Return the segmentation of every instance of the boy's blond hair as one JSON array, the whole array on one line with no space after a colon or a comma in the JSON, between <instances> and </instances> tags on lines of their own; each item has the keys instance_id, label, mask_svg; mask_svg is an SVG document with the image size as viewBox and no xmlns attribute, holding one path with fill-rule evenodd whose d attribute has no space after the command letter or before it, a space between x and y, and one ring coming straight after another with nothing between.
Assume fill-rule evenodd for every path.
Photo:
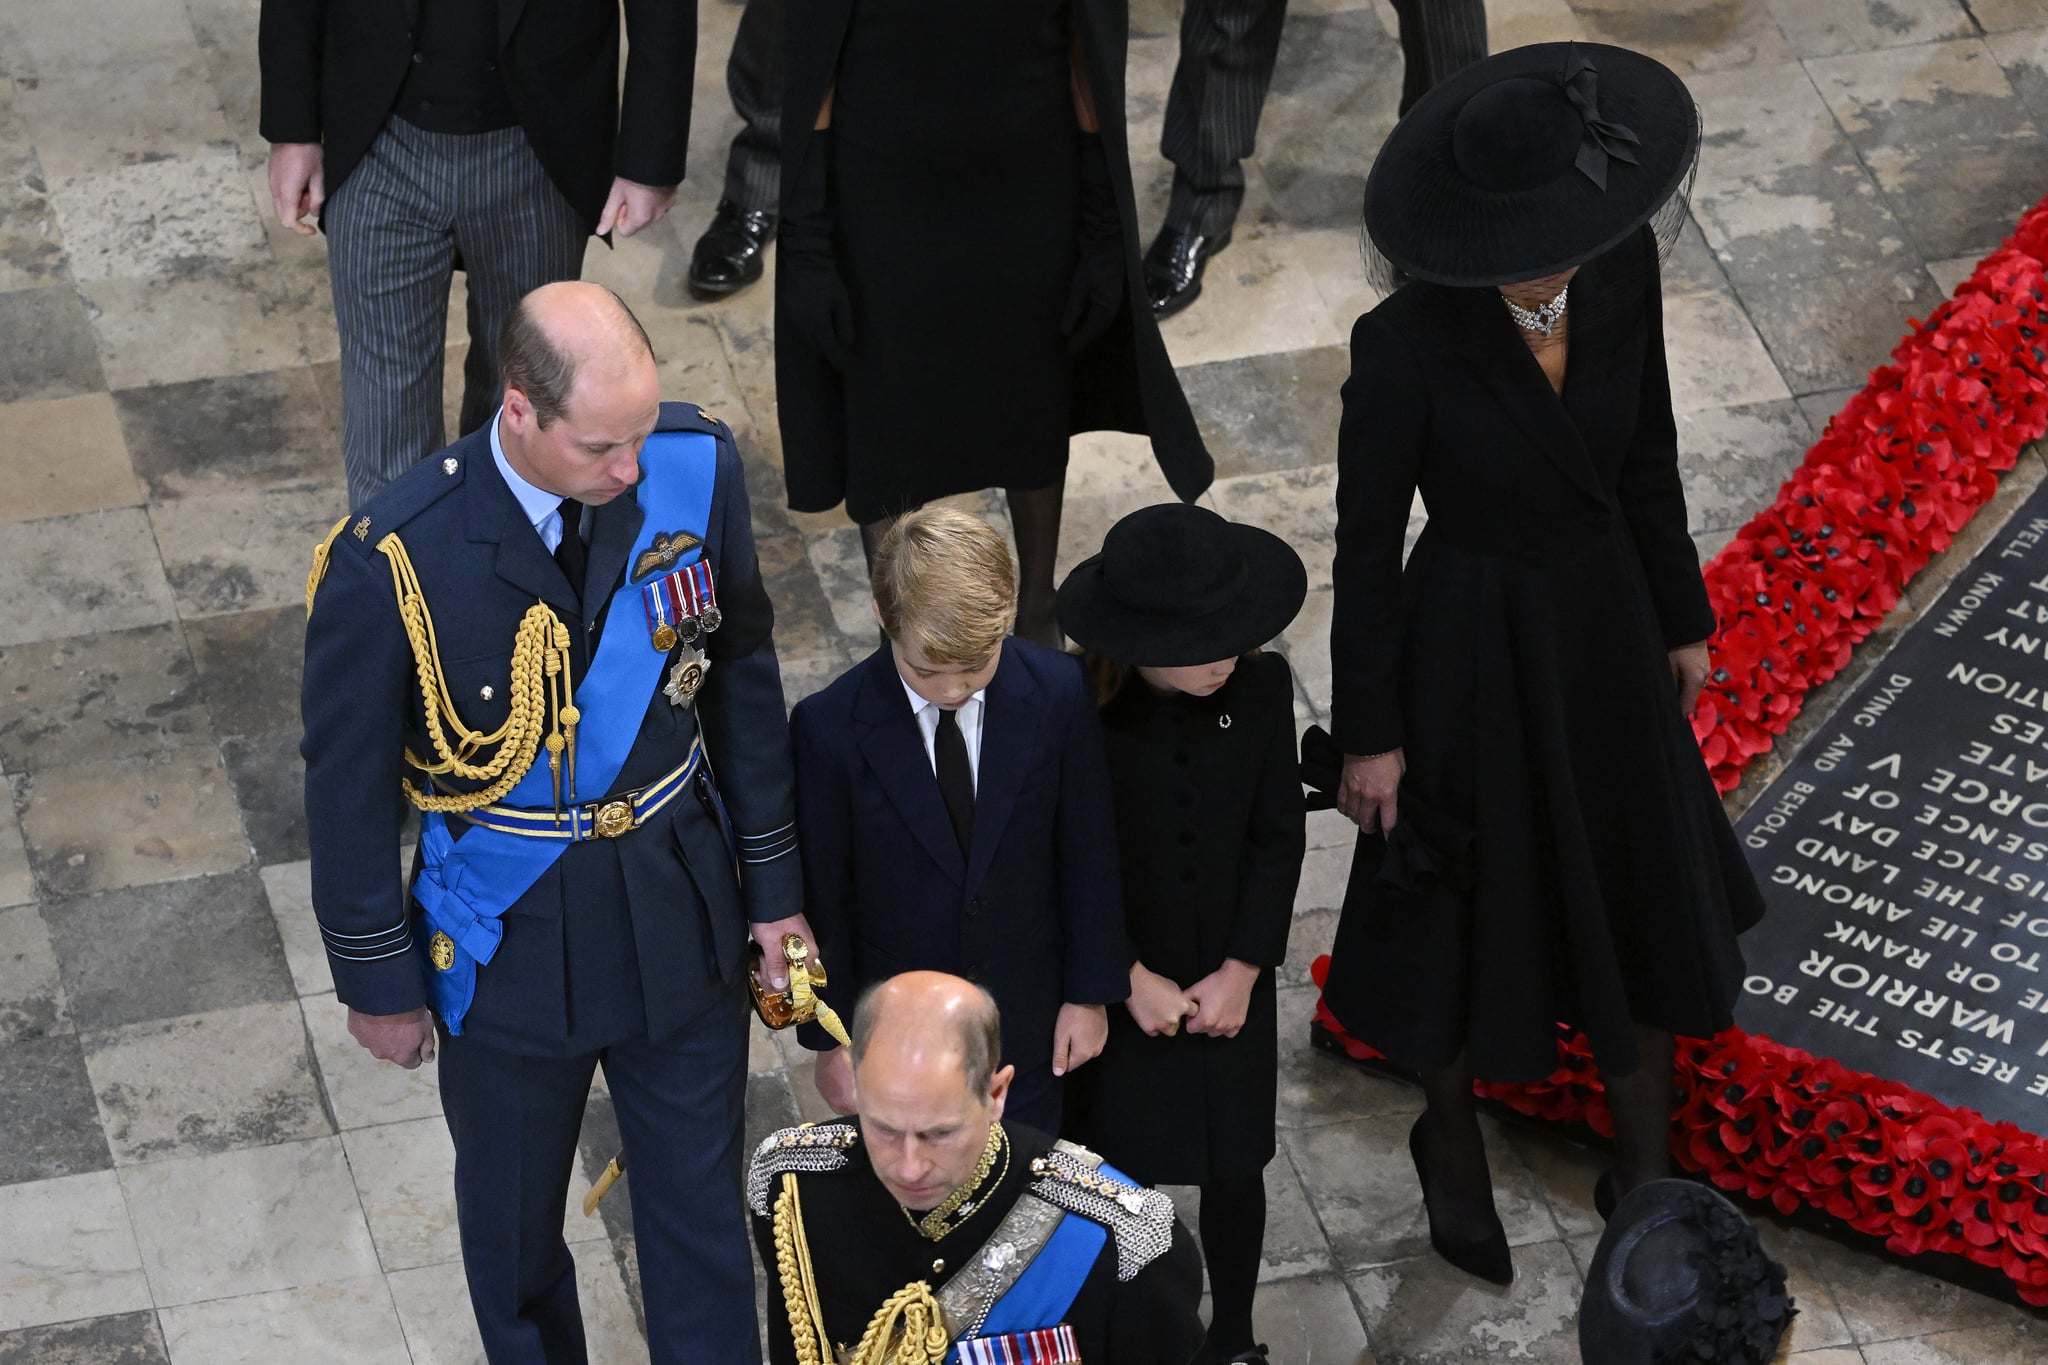
<instances>
[{"instance_id":1,"label":"boy's blond hair","mask_svg":"<svg viewBox=\"0 0 2048 1365\"><path fill-rule=\"evenodd\" d=\"M871 588L883 629L896 643L919 652L931 663L949 666L978 666L994 654L1014 622L1017 586L1014 562L1004 538L984 520L949 506L931 505L912 510L896 520L877 549L871 570Z\"/></svg>"}]
</instances>

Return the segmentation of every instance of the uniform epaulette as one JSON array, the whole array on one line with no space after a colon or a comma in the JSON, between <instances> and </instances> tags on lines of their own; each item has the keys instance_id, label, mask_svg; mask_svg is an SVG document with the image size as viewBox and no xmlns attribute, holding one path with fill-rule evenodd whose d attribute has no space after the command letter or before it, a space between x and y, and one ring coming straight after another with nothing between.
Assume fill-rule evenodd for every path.
<instances>
[{"instance_id":1,"label":"uniform epaulette","mask_svg":"<svg viewBox=\"0 0 2048 1365\"><path fill-rule=\"evenodd\" d=\"M1033 1193L1047 1202L1101 1224L1109 1230L1117 1245L1119 1281L1129 1281L1153 1260L1166 1252L1171 1245L1175 1214L1171 1200L1162 1193L1101 1174L1101 1157L1078 1145L1063 1140L1032 1162Z\"/></svg>"},{"instance_id":2,"label":"uniform epaulette","mask_svg":"<svg viewBox=\"0 0 2048 1365\"><path fill-rule=\"evenodd\" d=\"M848 1165L848 1152L859 1143L859 1130L851 1123L837 1122L784 1128L765 1137L755 1150L747 1176L746 1188L749 1205L758 1216L769 1216L773 1198L773 1188L783 1175L791 1173L807 1174L836 1171Z\"/></svg>"},{"instance_id":3,"label":"uniform epaulette","mask_svg":"<svg viewBox=\"0 0 2048 1365\"><path fill-rule=\"evenodd\" d=\"M733 439L729 426L710 412L695 404L677 399L663 402L656 432L701 432L730 443Z\"/></svg>"},{"instance_id":4,"label":"uniform epaulette","mask_svg":"<svg viewBox=\"0 0 2048 1365\"><path fill-rule=\"evenodd\" d=\"M379 541L387 534L397 531L464 482L466 459L444 452L421 462L378 493L351 518L340 542L350 544L367 557L374 552Z\"/></svg>"}]
</instances>

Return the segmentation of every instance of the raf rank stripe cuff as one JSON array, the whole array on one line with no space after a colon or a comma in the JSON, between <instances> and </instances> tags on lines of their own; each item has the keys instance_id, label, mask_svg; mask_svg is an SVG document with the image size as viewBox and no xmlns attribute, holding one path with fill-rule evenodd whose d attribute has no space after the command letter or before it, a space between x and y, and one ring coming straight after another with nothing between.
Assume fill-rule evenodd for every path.
<instances>
[{"instance_id":1,"label":"raf rank stripe cuff","mask_svg":"<svg viewBox=\"0 0 2048 1365\"><path fill-rule=\"evenodd\" d=\"M336 959L352 962L370 962L398 956L411 950L410 917L389 928L368 934L357 935L341 934L322 925L321 931L326 950Z\"/></svg>"},{"instance_id":2,"label":"raf rank stripe cuff","mask_svg":"<svg viewBox=\"0 0 2048 1365\"><path fill-rule=\"evenodd\" d=\"M794 851L797 845L795 822L791 821L776 829L758 834L736 832L739 857L742 864L759 864L775 861Z\"/></svg>"}]
</instances>

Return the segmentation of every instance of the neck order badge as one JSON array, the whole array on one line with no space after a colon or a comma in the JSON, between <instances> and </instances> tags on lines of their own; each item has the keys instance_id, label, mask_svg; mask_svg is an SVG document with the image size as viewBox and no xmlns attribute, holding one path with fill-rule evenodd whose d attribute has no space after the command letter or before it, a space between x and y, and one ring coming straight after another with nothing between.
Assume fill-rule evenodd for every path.
<instances>
[{"instance_id":1,"label":"neck order badge","mask_svg":"<svg viewBox=\"0 0 2048 1365\"><path fill-rule=\"evenodd\" d=\"M558 837L534 837L478 824L457 843L448 832L445 815L432 811L422 816L422 871L412 890L424 913L415 931L436 1013L457 1036L475 990L477 968L493 957L504 932L498 918L540 878L573 840L567 826ZM664 656L650 649L636 630L622 626L603 633L590 668L574 691L579 718L577 780L584 792L605 793L620 772L663 674ZM645 443L637 499L645 518L630 564L651 550L654 538L683 526L696 540L684 557L701 558L716 473L716 440L702 433L658 432ZM505 805L539 811L551 807L551 778L544 765L535 763L506 796ZM629 580L614 595L607 621L629 622L628 595L640 592Z\"/></svg>"}]
</instances>

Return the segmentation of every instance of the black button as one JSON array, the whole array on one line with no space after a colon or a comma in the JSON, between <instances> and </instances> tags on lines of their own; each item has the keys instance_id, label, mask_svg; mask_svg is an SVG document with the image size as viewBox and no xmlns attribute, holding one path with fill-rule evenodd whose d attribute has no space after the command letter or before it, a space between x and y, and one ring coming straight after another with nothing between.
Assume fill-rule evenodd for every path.
<instances>
[{"instance_id":1,"label":"black button","mask_svg":"<svg viewBox=\"0 0 2048 1365\"><path fill-rule=\"evenodd\" d=\"M1195 842L1196 836L1192 830L1183 829L1178 836L1178 841L1182 847L1192 846Z\"/></svg>"},{"instance_id":2,"label":"black button","mask_svg":"<svg viewBox=\"0 0 2048 1365\"><path fill-rule=\"evenodd\" d=\"M1184 789L1179 796L1178 804L1184 810L1193 808L1196 803L1195 793L1190 789Z\"/></svg>"},{"instance_id":3,"label":"black button","mask_svg":"<svg viewBox=\"0 0 2048 1365\"><path fill-rule=\"evenodd\" d=\"M423 64L424 60L424 54L416 51L411 58L412 63L416 65Z\"/></svg>"},{"instance_id":4,"label":"black button","mask_svg":"<svg viewBox=\"0 0 2048 1365\"><path fill-rule=\"evenodd\" d=\"M981 912L983 903L980 898L975 898L968 901L965 908L966 914L971 917L976 916Z\"/></svg>"},{"instance_id":5,"label":"black button","mask_svg":"<svg viewBox=\"0 0 2048 1365\"><path fill-rule=\"evenodd\" d=\"M1191 753L1187 750L1183 749L1176 751L1173 757L1173 761L1178 765L1185 766L1191 762Z\"/></svg>"},{"instance_id":6,"label":"black button","mask_svg":"<svg viewBox=\"0 0 2048 1365\"><path fill-rule=\"evenodd\" d=\"M968 963L965 970L965 977L970 980L978 980L981 973L983 964L979 962Z\"/></svg>"},{"instance_id":7,"label":"black button","mask_svg":"<svg viewBox=\"0 0 2048 1365\"><path fill-rule=\"evenodd\" d=\"M435 107L432 101L423 100L419 107L422 112L431 112Z\"/></svg>"},{"instance_id":8,"label":"black button","mask_svg":"<svg viewBox=\"0 0 2048 1365\"><path fill-rule=\"evenodd\" d=\"M484 71L494 72L497 68L495 62L484 62L483 67Z\"/></svg>"},{"instance_id":9,"label":"black button","mask_svg":"<svg viewBox=\"0 0 2048 1365\"><path fill-rule=\"evenodd\" d=\"M1187 869L1182 872L1181 879L1184 884L1193 884L1197 879L1197 873L1192 869Z\"/></svg>"}]
</instances>

